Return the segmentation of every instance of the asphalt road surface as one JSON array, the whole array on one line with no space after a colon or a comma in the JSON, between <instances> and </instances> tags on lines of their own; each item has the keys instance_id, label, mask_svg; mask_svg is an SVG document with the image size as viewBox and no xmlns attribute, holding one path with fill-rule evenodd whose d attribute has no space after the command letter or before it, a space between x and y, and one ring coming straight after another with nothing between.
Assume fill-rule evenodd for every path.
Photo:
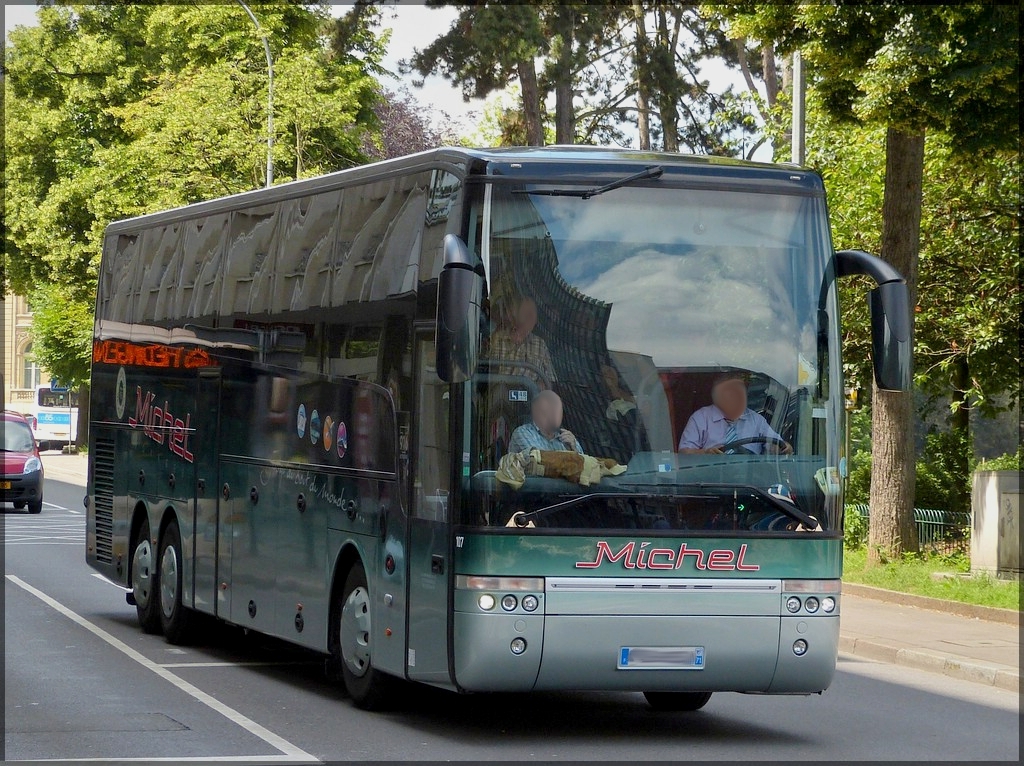
<instances>
[{"instance_id":1,"label":"asphalt road surface","mask_svg":"<svg viewBox=\"0 0 1024 766\"><path fill-rule=\"evenodd\" d=\"M368 714L354 708L339 689L324 679L322 657L224 626L211 625L198 645L177 648L141 632L121 590L92 573L84 561L83 487L48 479L43 514L34 517L4 505L5 574L5 758L12 759L208 760L269 763L352 760L680 761L695 760L1019 760L1018 698L1011 692L915 670L842 657L833 686L820 697L772 697L717 693L702 711L695 713L653 713L638 693L561 693L460 696L428 688L408 688L394 710Z\"/></svg>"}]
</instances>

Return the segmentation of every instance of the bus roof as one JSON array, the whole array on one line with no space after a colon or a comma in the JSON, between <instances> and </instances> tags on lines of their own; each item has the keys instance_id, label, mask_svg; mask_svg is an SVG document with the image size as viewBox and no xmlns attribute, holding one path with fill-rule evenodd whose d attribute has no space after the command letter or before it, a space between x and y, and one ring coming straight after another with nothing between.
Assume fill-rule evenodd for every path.
<instances>
[{"instance_id":1,"label":"bus roof","mask_svg":"<svg viewBox=\"0 0 1024 766\"><path fill-rule=\"evenodd\" d=\"M579 145L553 145L541 147L466 148L462 147L442 147L318 176L195 203L182 207L113 222L108 227L107 234L137 231L154 225L271 203L394 176L436 168L462 169L467 175L490 177L529 176L531 181L543 180L542 176L551 176L546 182L569 181L569 174L575 178L640 169L656 164L673 174L738 179L755 179L761 184L781 184L804 193L824 194L819 174L791 163L772 164L723 157Z\"/></svg>"}]
</instances>

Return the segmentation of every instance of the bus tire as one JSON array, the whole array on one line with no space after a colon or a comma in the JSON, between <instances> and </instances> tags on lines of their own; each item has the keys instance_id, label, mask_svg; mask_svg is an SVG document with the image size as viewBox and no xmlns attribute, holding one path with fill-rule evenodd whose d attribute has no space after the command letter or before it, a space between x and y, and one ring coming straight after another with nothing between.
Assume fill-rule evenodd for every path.
<instances>
[{"instance_id":1,"label":"bus tire","mask_svg":"<svg viewBox=\"0 0 1024 766\"><path fill-rule=\"evenodd\" d=\"M159 634L161 630L157 590L158 581L156 561L150 536L149 520L144 519L141 524L132 543L131 583L139 624L144 632L150 634Z\"/></svg>"},{"instance_id":2,"label":"bus tire","mask_svg":"<svg viewBox=\"0 0 1024 766\"><path fill-rule=\"evenodd\" d=\"M365 710L383 709L390 699L391 678L372 667L372 654L371 601L365 571L361 563L356 562L349 571L335 609L331 610L335 617L332 627L332 665L340 670L344 687L356 706Z\"/></svg>"},{"instance_id":3,"label":"bus tire","mask_svg":"<svg viewBox=\"0 0 1024 766\"><path fill-rule=\"evenodd\" d=\"M37 499L27 502L28 513L33 514L40 514L42 510L42 499L41 497Z\"/></svg>"},{"instance_id":4,"label":"bus tire","mask_svg":"<svg viewBox=\"0 0 1024 766\"><path fill-rule=\"evenodd\" d=\"M182 602L183 562L180 534L177 523L172 520L166 527L160 541L158 588L159 618L163 633L167 641L172 644L182 644L187 642L191 623L191 612Z\"/></svg>"},{"instance_id":5,"label":"bus tire","mask_svg":"<svg viewBox=\"0 0 1024 766\"><path fill-rule=\"evenodd\" d=\"M648 703L654 710L661 711L688 712L696 711L704 707L712 696L712 692L657 692L643 692Z\"/></svg>"}]
</instances>

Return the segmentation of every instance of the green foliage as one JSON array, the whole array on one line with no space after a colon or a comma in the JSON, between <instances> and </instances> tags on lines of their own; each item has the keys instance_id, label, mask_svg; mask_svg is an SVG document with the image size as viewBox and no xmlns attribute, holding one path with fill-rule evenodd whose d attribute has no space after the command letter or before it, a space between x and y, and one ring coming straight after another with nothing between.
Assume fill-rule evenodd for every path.
<instances>
[{"instance_id":1,"label":"green foliage","mask_svg":"<svg viewBox=\"0 0 1024 766\"><path fill-rule=\"evenodd\" d=\"M92 320L93 303L73 297L64 286L51 284L39 287L31 295L29 301L33 314L32 318L33 356L39 365L59 381L73 388L88 382L90 368L93 331Z\"/></svg>"},{"instance_id":2,"label":"green foliage","mask_svg":"<svg viewBox=\"0 0 1024 766\"><path fill-rule=\"evenodd\" d=\"M933 431L926 436L925 450L915 466L915 507L961 512L969 511L971 494L969 464L965 459L968 449L963 435L955 431ZM860 450L852 455L850 461L851 467L846 486L845 501L849 504L869 504L872 463L870 451Z\"/></svg>"},{"instance_id":3,"label":"green foliage","mask_svg":"<svg viewBox=\"0 0 1024 766\"><path fill-rule=\"evenodd\" d=\"M975 468L976 471L1020 471L1024 470L1024 445L1020 445L1015 453L1008 453L993 459L981 461Z\"/></svg>"},{"instance_id":4,"label":"green foliage","mask_svg":"<svg viewBox=\"0 0 1024 766\"><path fill-rule=\"evenodd\" d=\"M999 580L985 574L963 577L970 569L969 560L962 554L941 556L931 554L906 556L892 560L880 566L870 566L867 561L867 550L862 549L845 551L843 579L848 582L864 584L900 592L985 606L1018 610L1020 606L1020 588L1017 582Z\"/></svg>"},{"instance_id":5,"label":"green foliage","mask_svg":"<svg viewBox=\"0 0 1024 766\"><path fill-rule=\"evenodd\" d=\"M852 510L847 510L844 515L844 547L849 550L861 550L867 545L869 529L868 519L860 514Z\"/></svg>"},{"instance_id":6,"label":"green foliage","mask_svg":"<svg viewBox=\"0 0 1024 766\"><path fill-rule=\"evenodd\" d=\"M38 10L39 25L12 31L5 59L5 288L26 295L38 284L61 283L69 300L90 301L94 293L103 231L111 220L250 189L265 183L267 68L261 36L240 6L206 4L50 6ZM364 9L343 30L359 51L344 56L325 4L259 5L255 10L275 61L275 167L279 182L334 170L364 161L363 140L376 127L372 108L380 88L373 76L383 52L368 31L376 16Z\"/></svg>"},{"instance_id":7,"label":"green foliage","mask_svg":"<svg viewBox=\"0 0 1024 766\"><path fill-rule=\"evenodd\" d=\"M1019 139L1018 96L1019 7L1015 5L979 4L935 5L892 3L740 3L704 5L730 21L730 35L774 41L782 53L800 48L809 68L809 83L817 94L826 113L837 119L891 127L908 134L936 131L947 136L959 155L994 148L1017 152Z\"/></svg>"}]
</instances>

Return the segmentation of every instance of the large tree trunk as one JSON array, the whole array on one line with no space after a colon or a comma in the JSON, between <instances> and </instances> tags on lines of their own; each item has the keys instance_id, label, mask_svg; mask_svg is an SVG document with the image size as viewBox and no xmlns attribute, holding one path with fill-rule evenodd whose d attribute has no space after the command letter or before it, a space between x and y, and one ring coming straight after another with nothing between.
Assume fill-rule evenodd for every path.
<instances>
[{"instance_id":1,"label":"large tree trunk","mask_svg":"<svg viewBox=\"0 0 1024 766\"><path fill-rule=\"evenodd\" d=\"M913 401L912 392L881 391L875 386L873 390L872 423L872 470L870 496L869 561L876 563L899 557L905 552L918 552L918 540L913 515L915 468ZM883 205L881 255L907 279L911 307L916 306L916 287L920 232L924 146L924 133L909 134L890 127L886 136L886 170ZM911 316L911 348L913 339L913 310Z\"/></svg>"},{"instance_id":2,"label":"large tree trunk","mask_svg":"<svg viewBox=\"0 0 1024 766\"><path fill-rule=\"evenodd\" d=\"M634 69L637 85L637 96L639 149L644 150L651 150L649 105L650 99L648 83L648 43L645 20L645 12L641 0L633 0L632 5L634 20L636 28Z\"/></svg>"},{"instance_id":3,"label":"large tree trunk","mask_svg":"<svg viewBox=\"0 0 1024 766\"><path fill-rule=\"evenodd\" d=\"M664 152L679 152L678 112L675 94L676 88L672 86L678 78L675 68L675 49L670 40L667 11L664 5L656 11L657 27L657 37L655 54L657 58L655 79L659 87L659 112L663 131Z\"/></svg>"},{"instance_id":4,"label":"large tree trunk","mask_svg":"<svg viewBox=\"0 0 1024 766\"><path fill-rule=\"evenodd\" d=\"M554 89L555 97L555 114L556 144L575 144L575 120L573 82L573 56L575 13L571 6L562 6L557 18L558 36L561 42L556 61Z\"/></svg>"},{"instance_id":5,"label":"large tree trunk","mask_svg":"<svg viewBox=\"0 0 1024 766\"><path fill-rule=\"evenodd\" d=\"M530 59L525 59L518 62L517 66L522 98L524 119L526 130L526 141L528 146L544 146L543 124L541 119L539 89L538 80L534 61Z\"/></svg>"}]
</instances>

